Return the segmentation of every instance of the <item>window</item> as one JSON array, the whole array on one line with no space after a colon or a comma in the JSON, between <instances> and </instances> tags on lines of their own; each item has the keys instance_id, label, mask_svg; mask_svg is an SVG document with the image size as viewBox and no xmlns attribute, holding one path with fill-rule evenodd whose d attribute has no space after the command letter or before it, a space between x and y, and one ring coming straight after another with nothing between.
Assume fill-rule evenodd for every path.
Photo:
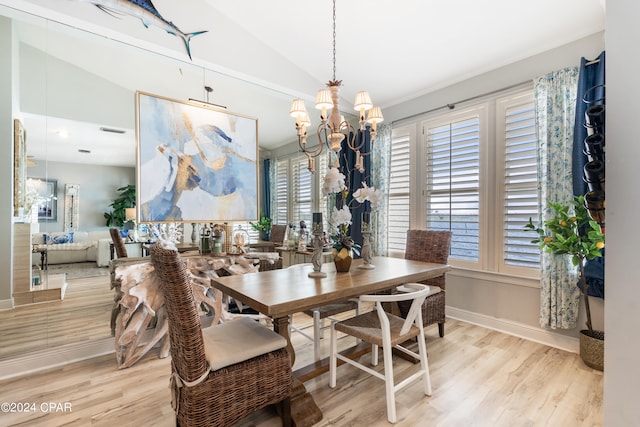
<instances>
[{"instance_id":1,"label":"window","mask_svg":"<svg viewBox=\"0 0 640 427\"><path fill-rule=\"evenodd\" d=\"M388 248L390 253L404 251L406 230L412 228L447 229L453 232L450 259L451 265L485 271L491 271L523 277L536 277L539 273L539 251L537 245L530 243L534 236L524 230L524 224L537 213L538 200L537 179L537 148L533 94L530 89L490 97L458 110L426 116L394 126L391 143L388 222ZM418 139L409 129L413 127L422 131Z\"/></svg>"},{"instance_id":2,"label":"window","mask_svg":"<svg viewBox=\"0 0 640 427\"><path fill-rule=\"evenodd\" d=\"M275 206L272 206L273 224L277 224L286 225L288 222L288 194L289 184L288 159L278 159L276 163L275 184Z\"/></svg>"},{"instance_id":3,"label":"window","mask_svg":"<svg viewBox=\"0 0 640 427\"><path fill-rule=\"evenodd\" d=\"M293 186L292 199L292 210L289 216L296 226L300 221L304 220L307 224L311 224L312 214L312 203L313 205L312 195L313 191L312 180L313 175L309 171L307 157L305 155L296 157L291 160L292 168L292 182Z\"/></svg>"},{"instance_id":4,"label":"window","mask_svg":"<svg viewBox=\"0 0 640 427\"><path fill-rule=\"evenodd\" d=\"M539 203L537 184L537 143L535 123L535 109L532 92L528 91L520 95L502 98L497 101L496 128L503 131L500 138L496 138L501 150L497 150L498 156L497 162L505 169L500 193L503 213L501 226L502 234L502 243L501 264L498 269L506 272L510 271L517 272L521 267L539 270L540 254L538 246L530 242L535 236L530 232L522 230L530 217L536 217ZM520 274L526 273L519 270Z\"/></svg>"},{"instance_id":5,"label":"window","mask_svg":"<svg viewBox=\"0 0 640 427\"><path fill-rule=\"evenodd\" d=\"M480 166L481 122L485 117L484 107L478 107L453 115L448 115L423 123L426 173L424 190L426 228L431 229L452 231L451 249L450 258L480 263Z\"/></svg>"},{"instance_id":6,"label":"window","mask_svg":"<svg viewBox=\"0 0 640 427\"><path fill-rule=\"evenodd\" d=\"M389 220L387 226L388 250L391 252L403 252L405 248L406 238L406 232L409 228L410 211L410 135L406 130L397 131L395 129L392 133L392 142L390 164L389 168L390 172L389 188L388 215Z\"/></svg>"},{"instance_id":7,"label":"window","mask_svg":"<svg viewBox=\"0 0 640 427\"><path fill-rule=\"evenodd\" d=\"M316 172L313 174L308 171L308 163L306 155L297 152L294 156L277 159L276 164L275 178L272 210L273 214L274 224L287 224L292 222L297 226L303 219L310 229L313 212L326 212L326 200L320 197L319 185L327 168L326 156L321 155L316 158Z\"/></svg>"}]
</instances>

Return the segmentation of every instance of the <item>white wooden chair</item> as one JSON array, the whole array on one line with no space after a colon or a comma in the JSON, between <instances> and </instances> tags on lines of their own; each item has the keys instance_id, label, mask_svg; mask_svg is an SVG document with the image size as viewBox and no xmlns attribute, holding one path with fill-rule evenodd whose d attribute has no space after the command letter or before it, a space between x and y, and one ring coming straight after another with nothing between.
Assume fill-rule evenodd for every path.
<instances>
[{"instance_id":1,"label":"white wooden chair","mask_svg":"<svg viewBox=\"0 0 640 427\"><path fill-rule=\"evenodd\" d=\"M336 388L336 381L337 359L344 361L376 377L385 381L388 420L392 423L396 423L395 393L422 376L424 384L424 394L431 396L431 386L423 327L421 306L427 296L442 291L437 287L431 287L416 283L409 283L397 288L399 293L388 295L364 295L360 297L360 301L364 302L368 301L375 302L375 310L341 321L331 323L330 388ZM378 347L383 346L384 372L380 373L356 361L340 355L337 348L337 331L347 334L372 344L372 365L377 365L378 359ZM420 360L421 367L418 371L396 384L394 382L392 354L392 347L397 349ZM412 300L411 306L405 319L384 311L382 303L394 302ZM400 345L416 336L418 343L418 354Z\"/></svg>"}]
</instances>

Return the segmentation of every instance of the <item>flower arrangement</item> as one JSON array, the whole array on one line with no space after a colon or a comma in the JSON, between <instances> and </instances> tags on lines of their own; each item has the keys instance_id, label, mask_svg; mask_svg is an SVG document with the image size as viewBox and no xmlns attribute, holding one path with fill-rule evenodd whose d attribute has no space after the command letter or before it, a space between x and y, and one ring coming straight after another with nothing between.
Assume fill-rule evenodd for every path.
<instances>
[{"instance_id":1,"label":"flower arrangement","mask_svg":"<svg viewBox=\"0 0 640 427\"><path fill-rule=\"evenodd\" d=\"M349 191L345 184L345 175L341 173L336 167L330 168L324 179L322 190L324 196L328 196L332 194L341 194L342 207L334 206L329 216L329 233L333 242L333 248L339 256L346 257L351 251L358 255L361 246L355 242L349 234L349 227L352 223L352 215L349 204L345 203L349 194ZM364 181L361 187L353 193L353 199L360 203L367 201L371 203L372 208L376 207L381 195L380 191L368 186Z\"/></svg>"},{"instance_id":2,"label":"flower arrangement","mask_svg":"<svg viewBox=\"0 0 640 427\"><path fill-rule=\"evenodd\" d=\"M584 298L587 317L587 328L593 333L588 295L588 285L584 272L584 259L591 260L602 255L602 250L605 245L605 236L599 224L590 217L584 202L584 196L577 196L569 204L549 203L554 212L554 216L549 220L544 222L544 227L536 227L530 218L529 223L524 226L526 230L538 232L538 238L533 240L532 243L538 243L541 249L557 255L571 255L572 264L579 268L581 283L581 292Z\"/></svg>"}]
</instances>

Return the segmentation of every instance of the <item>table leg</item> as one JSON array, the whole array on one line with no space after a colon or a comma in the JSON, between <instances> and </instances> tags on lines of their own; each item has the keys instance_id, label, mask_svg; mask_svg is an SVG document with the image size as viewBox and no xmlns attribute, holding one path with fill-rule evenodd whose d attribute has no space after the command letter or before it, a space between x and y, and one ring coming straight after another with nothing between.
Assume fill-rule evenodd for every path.
<instances>
[{"instance_id":1,"label":"table leg","mask_svg":"<svg viewBox=\"0 0 640 427\"><path fill-rule=\"evenodd\" d=\"M313 398L308 392L302 382L294 377L293 391L291 397L291 414L295 427L310 427L322 420L322 413ZM295 362L295 352L291 343L289 331L289 317L273 318L274 330L287 340L287 349L291 356L291 361L292 367Z\"/></svg>"},{"instance_id":2,"label":"table leg","mask_svg":"<svg viewBox=\"0 0 640 427\"><path fill-rule=\"evenodd\" d=\"M290 355L291 361L291 365L293 366L295 362L295 352L291 343L290 336L289 317L282 317L273 319L273 323L274 331L284 337L287 341L287 349Z\"/></svg>"}]
</instances>

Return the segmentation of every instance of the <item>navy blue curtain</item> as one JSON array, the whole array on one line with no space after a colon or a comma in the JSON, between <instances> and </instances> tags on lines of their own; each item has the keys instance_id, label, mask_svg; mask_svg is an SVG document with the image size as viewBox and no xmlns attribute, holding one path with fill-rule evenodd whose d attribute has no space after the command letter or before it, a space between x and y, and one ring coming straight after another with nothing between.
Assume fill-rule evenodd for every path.
<instances>
[{"instance_id":1,"label":"navy blue curtain","mask_svg":"<svg viewBox=\"0 0 640 427\"><path fill-rule=\"evenodd\" d=\"M361 246L363 241L361 227L362 213L370 210L369 202L361 205L354 199L352 195L358 188L362 187L362 182L366 182L368 186L371 186L371 154L366 155L363 159L364 172L359 172L355 167L356 157L356 153L348 147L345 139L342 144L342 149L340 153L340 169L345 175L345 183L349 190L346 202L351 208L352 216L352 224L349 232L354 241ZM364 137L364 144L360 151L364 153L371 153L371 144L369 131L362 132L358 130L356 133L355 147L359 146Z\"/></svg>"},{"instance_id":2,"label":"navy blue curtain","mask_svg":"<svg viewBox=\"0 0 640 427\"><path fill-rule=\"evenodd\" d=\"M264 214L265 217L269 218L271 217L270 210L271 210L270 205L271 200L270 197L270 159L264 159L263 164L262 183L261 187L262 193L262 203L261 210Z\"/></svg>"},{"instance_id":3,"label":"navy blue curtain","mask_svg":"<svg viewBox=\"0 0 640 427\"><path fill-rule=\"evenodd\" d=\"M587 162L587 157L585 153L585 140L588 134L586 125L585 114L589 107L597 105L604 105L605 95L605 52L603 51L598 57L593 60L588 60L583 57L581 60L577 92L576 111L574 130L574 139L572 159L573 185L573 191L576 196L585 194L588 190L587 185L583 179L584 173L584 168Z\"/></svg>"},{"instance_id":4,"label":"navy blue curtain","mask_svg":"<svg viewBox=\"0 0 640 427\"><path fill-rule=\"evenodd\" d=\"M582 57L578 82L576 112L574 131L574 140L572 156L573 188L574 196L584 195L591 190L604 190L604 186L597 183L595 177L604 176L605 114L605 53L604 51L596 58L590 61ZM604 298L604 278L605 258L603 250L603 257L585 262L585 277L589 287L589 296ZM581 282L575 284L581 289ZM592 184L585 182L590 180ZM589 172L588 177L585 170Z\"/></svg>"}]
</instances>

